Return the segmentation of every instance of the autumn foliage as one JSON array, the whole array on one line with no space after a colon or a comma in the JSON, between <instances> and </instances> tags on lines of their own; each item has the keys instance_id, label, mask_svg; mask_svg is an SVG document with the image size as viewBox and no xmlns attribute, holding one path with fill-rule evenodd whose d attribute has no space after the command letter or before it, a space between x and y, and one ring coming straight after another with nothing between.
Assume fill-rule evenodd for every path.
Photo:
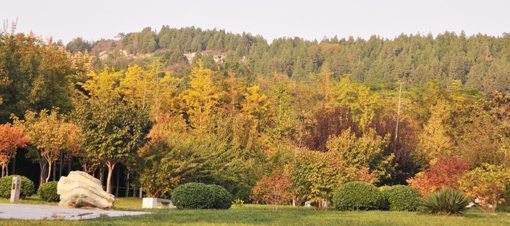
<instances>
[{"instance_id":1,"label":"autumn foliage","mask_svg":"<svg viewBox=\"0 0 510 226\"><path fill-rule=\"evenodd\" d=\"M268 206L274 210L277 210L279 205L281 205L289 201L293 197L292 184L289 178L287 173L279 171L275 171L271 177L265 176L256 185L253 190L253 196L251 197L253 200L266 203Z\"/></svg>"},{"instance_id":2,"label":"autumn foliage","mask_svg":"<svg viewBox=\"0 0 510 226\"><path fill-rule=\"evenodd\" d=\"M463 175L467 173L470 167L470 162L458 160L456 156L448 157L446 158L441 156L431 161L429 165L429 170L422 172L418 173L415 177L407 180L409 186L413 187L417 189L424 195L433 192L438 191L445 187L452 189L459 189L459 181Z\"/></svg>"},{"instance_id":3,"label":"autumn foliage","mask_svg":"<svg viewBox=\"0 0 510 226\"><path fill-rule=\"evenodd\" d=\"M30 140L29 136L24 132L24 126L13 127L10 123L0 125L0 164L2 167L2 177L8 175L8 171L7 166L12 158L15 158L16 154L18 148L23 148Z\"/></svg>"}]
</instances>

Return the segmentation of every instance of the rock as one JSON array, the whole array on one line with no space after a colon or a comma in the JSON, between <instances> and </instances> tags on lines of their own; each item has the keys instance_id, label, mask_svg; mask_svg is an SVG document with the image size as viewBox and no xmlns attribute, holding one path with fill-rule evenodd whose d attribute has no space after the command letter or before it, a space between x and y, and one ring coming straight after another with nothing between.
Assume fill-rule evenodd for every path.
<instances>
[{"instance_id":1,"label":"rock","mask_svg":"<svg viewBox=\"0 0 510 226\"><path fill-rule=\"evenodd\" d=\"M82 171L72 171L67 177L63 176L61 177L57 186L57 194L60 195L60 200L59 206L69 206L73 207L77 205L103 209L112 207L115 200L114 195L105 192L102 188L101 182L96 178Z\"/></svg>"}]
</instances>

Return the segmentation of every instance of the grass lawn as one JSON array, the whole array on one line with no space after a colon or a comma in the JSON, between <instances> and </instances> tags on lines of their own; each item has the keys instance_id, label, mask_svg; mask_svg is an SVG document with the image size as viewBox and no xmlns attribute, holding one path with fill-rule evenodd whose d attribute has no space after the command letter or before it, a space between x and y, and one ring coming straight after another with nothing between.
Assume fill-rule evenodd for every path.
<instances>
[{"instance_id":1,"label":"grass lawn","mask_svg":"<svg viewBox=\"0 0 510 226\"><path fill-rule=\"evenodd\" d=\"M462 216L436 216L419 214L414 212L363 211L337 211L332 209L328 211L315 211L310 208L302 207L298 208L284 207L278 211L273 211L262 205L246 205L241 208L233 206L230 210L188 210L166 209L141 209L142 200L138 198L117 198L114 210L150 211L154 213L143 216L112 218L105 217L91 220L71 221L54 220L36 221L10 220L0 220L0 225L237 225L362 225L510 225L510 214L506 212L498 212L494 214L484 213L475 208L469 210ZM33 196L20 202L24 204L49 204ZM0 203L8 203L9 199L0 199ZM49 203L54 206L57 203Z\"/></svg>"}]
</instances>

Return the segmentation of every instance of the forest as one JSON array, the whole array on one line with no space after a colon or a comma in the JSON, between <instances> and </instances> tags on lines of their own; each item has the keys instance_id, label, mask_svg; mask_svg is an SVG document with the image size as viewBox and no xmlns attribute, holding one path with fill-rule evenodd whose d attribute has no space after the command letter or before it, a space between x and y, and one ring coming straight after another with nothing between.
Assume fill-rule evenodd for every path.
<instances>
[{"instance_id":1,"label":"forest","mask_svg":"<svg viewBox=\"0 0 510 226\"><path fill-rule=\"evenodd\" d=\"M310 41L298 37L274 39L270 44L263 37L190 27L177 29L164 26L158 31L146 28L139 32L118 35L115 39L88 41L77 38L66 44L28 34L3 31L0 35L0 142L2 176L29 171L38 173L27 175L39 185L58 178L72 170L82 170L100 178L108 192L121 196L131 195L129 188L140 188L147 197L169 197L175 188L189 182L221 185L232 194L246 186L253 190L253 200L267 201L267 188L276 184L285 189L287 200L299 203L309 201L319 209L323 201L331 201L338 187L350 181L363 181L379 186L408 185L425 194L447 187L458 189L493 206L503 203L510 185L510 97L506 94L509 90L510 60L510 34L494 37L480 34L468 37L463 33L446 32L438 35L401 35L392 40L372 36L369 40L328 38ZM498 196L483 195L488 191Z\"/></svg>"}]
</instances>

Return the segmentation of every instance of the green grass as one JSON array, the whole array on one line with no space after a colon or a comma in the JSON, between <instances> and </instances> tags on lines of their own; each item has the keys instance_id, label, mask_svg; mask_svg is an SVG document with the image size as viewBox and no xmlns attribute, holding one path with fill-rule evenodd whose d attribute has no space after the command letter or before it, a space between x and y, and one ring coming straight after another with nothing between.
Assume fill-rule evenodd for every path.
<instances>
[{"instance_id":1,"label":"green grass","mask_svg":"<svg viewBox=\"0 0 510 226\"><path fill-rule=\"evenodd\" d=\"M327 211L315 211L310 208L302 207L298 208L284 207L278 211L273 211L262 205L246 205L242 208L233 206L230 210L187 210L165 209L140 209L142 200L137 198L117 198L114 210L150 211L154 213L142 216L113 218L100 218L91 220L71 221L54 220L42 221L0 220L0 225L510 225L510 215L504 211L493 214L484 213L475 208L470 209L462 216L440 216L419 214L415 212L361 211L339 211L331 209ZM42 203L24 203L28 204L44 204L34 198L34 202ZM9 202L5 200L1 200L2 203Z\"/></svg>"}]
</instances>

